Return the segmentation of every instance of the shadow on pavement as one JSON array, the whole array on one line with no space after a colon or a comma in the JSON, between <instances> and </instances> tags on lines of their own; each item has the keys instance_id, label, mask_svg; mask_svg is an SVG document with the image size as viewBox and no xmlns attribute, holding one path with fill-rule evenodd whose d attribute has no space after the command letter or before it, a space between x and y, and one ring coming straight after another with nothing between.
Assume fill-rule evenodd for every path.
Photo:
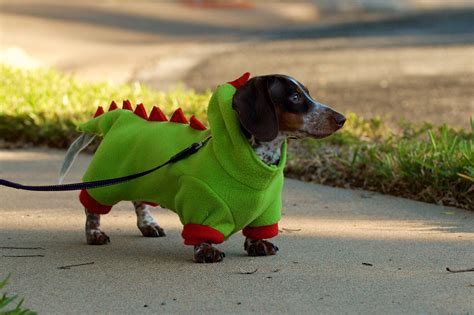
<instances>
[{"instance_id":1,"label":"shadow on pavement","mask_svg":"<svg viewBox=\"0 0 474 315\"><path fill-rule=\"evenodd\" d=\"M295 39L326 38L349 37L395 36L408 35L449 35L474 34L474 9L452 9L448 10L425 11L385 17L370 21L359 21L346 23L344 22L332 25L318 26L312 28L308 27L298 30L289 30L273 31L273 37L281 39ZM467 43L464 41L460 44L470 44L474 42L474 37Z\"/></svg>"},{"instance_id":2,"label":"shadow on pavement","mask_svg":"<svg viewBox=\"0 0 474 315\"><path fill-rule=\"evenodd\" d=\"M217 26L210 24L187 22L133 14L113 11L96 7L86 7L65 5L60 3L54 4L30 4L26 6L13 3L2 4L2 13L6 13L34 17L38 17L44 19L66 21L66 22L87 24L105 27L115 28L138 32L149 33L157 35L167 35L177 37L184 36L188 37L193 36L233 34L237 33L237 29L230 27Z\"/></svg>"},{"instance_id":3,"label":"shadow on pavement","mask_svg":"<svg viewBox=\"0 0 474 315\"><path fill-rule=\"evenodd\" d=\"M211 13L209 21L185 21L181 17L147 16L143 14L131 13L111 10L106 7L71 5L66 5L58 3L40 4L31 3L27 5L14 3L3 3L2 8L2 13L12 14L66 22L76 23L143 33L151 35L179 38L196 39L205 38L209 40L217 36L221 41L223 36L227 36L262 40L265 41L279 39L308 39L350 37L373 37L380 36L385 37L409 35L414 36L443 35L466 35L474 33L474 8L428 11L400 14L389 13L372 20L363 20L348 22L341 21L337 23L308 25L301 27L296 26L281 28L276 27L266 30L262 27L253 27L225 26L225 23L215 23L212 18L226 20L227 14L217 12ZM460 44L470 44L474 42L474 37L465 38L460 40L453 39ZM244 22L246 17L245 13L241 15ZM154 9L159 10L159 5L155 5ZM452 44L452 40L445 43ZM230 11L226 13L234 13Z\"/></svg>"}]
</instances>

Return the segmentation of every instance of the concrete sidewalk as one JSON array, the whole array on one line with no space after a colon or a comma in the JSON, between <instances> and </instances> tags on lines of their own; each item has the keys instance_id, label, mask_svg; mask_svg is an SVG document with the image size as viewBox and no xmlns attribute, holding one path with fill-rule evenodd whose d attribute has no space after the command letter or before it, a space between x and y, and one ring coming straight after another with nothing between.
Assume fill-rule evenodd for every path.
<instances>
[{"instance_id":1,"label":"concrete sidewalk","mask_svg":"<svg viewBox=\"0 0 474 315\"><path fill-rule=\"evenodd\" d=\"M220 246L228 255L222 264L200 265L191 262L192 249L182 245L180 220L172 213L159 208L155 211L158 222L166 229L168 237L159 239L143 238L135 226L135 217L131 205L124 203L117 206L103 221L103 228L111 238L111 244L104 246L87 246L83 234L84 216L75 192L57 193L33 193L0 188L0 247L40 247L45 249L19 250L0 249L0 278L12 273L8 291L26 298L25 305L41 313L55 314L104 313L124 314L139 313L349 313L378 314L448 313L465 314L474 312L474 272L450 274L444 268L461 269L474 268L474 213L360 191L345 190L287 180L284 193L284 214L280 226L283 232L274 240L281 250L275 257L253 258L244 255L242 236L236 235ZM0 151L0 177L32 184L54 183L64 151L31 149ZM81 155L67 181L77 181L90 159L89 155ZM60 266L93 262L93 264L61 269ZM45 257L5 257L14 255L41 255Z\"/></svg>"}]
</instances>

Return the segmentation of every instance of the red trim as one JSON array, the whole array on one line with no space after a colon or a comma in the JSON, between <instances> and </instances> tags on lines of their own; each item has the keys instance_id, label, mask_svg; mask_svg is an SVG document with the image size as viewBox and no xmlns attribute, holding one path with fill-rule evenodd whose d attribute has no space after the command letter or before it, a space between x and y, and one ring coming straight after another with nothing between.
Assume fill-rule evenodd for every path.
<instances>
[{"instance_id":1,"label":"red trim","mask_svg":"<svg viewBox=\"0 0 474 315\"><path fill-rule=\"evenodd\" d=\"M248 80L251 74L249 72L245 72L242 76L237 79L233 81L227 82L232 85L237 89L244 85Z\"/></svg>"},{"instance_id":2,"label":"red trim","mask_svg":"<svg viewBox=\"0 0 474 315\"><path fill-rule=\"evenodd\" d=\"M133 109L130 101L128 100L124 100L123 103L122 109L129 110L133 112Z\"/></svg>"},{"instance_id":3,"label":"red trim","mask_svg":"<svg viewBox=\"0 0 474 315\"><path fill-rule=\"evenodd\" d=\"M104 114L104 110L102 106L98 106L97 110L94 115L93 117L95 118L103 114Z\"/></svg>"},{"instance_id":4,"label":"red trim","mask_svg":"<svg viewBox=\"0 0 474 315\"><path fill-rule=\"evenodd\" d=\"M107 214L112 208L112 206L107 205L103 205L98 202L90 196L88 192L85 190L81 190L80 194L79 195L79 199L83 206L88 209L91 213L98 214Z\"/></svg>"},{"instance_id":5,"label":"red trim","mask_svg":"<svg viewBox=\"0 0 474 315\"><path fill-rule=\"evenodd\" d=\"M200 130L206 130L207 128L193 115L190 119L190 125L193 129Z\"/></svg>"},{"instance_id":6,"label":"red trim","mask_svg":"<svg viewBox=\"0 0 474 315\"><path fill-rule=\"evenodd\" d=\"M225 238L224 234L215 229L211 227L198 224L185 224L182 232L182 236L184 239L184 245L198 245L202 243L207 242L214 244L219 244L223 242Z\"/></svg>"},{"instance_id":7,"label":"red trim","mask_svg":"<svg viewBox=\"0 0 474 315\"><path fill-rule=\"evenodd\" d=\"M170 122L180 123L184 124L188 124L188 121L185 116L181 108L179 108L175 110L175 111L172 115L170 119Z\"/></svg>"},{"instance_id":8,"label":"red trim","mask_svg":"<svg viewBox=\"0 0 474 315\"><path fill-rule=\"evenodd\" d=\"M108 111L112 111L118 109L118 107L115 101L112 101L109 107Z\"/></svg>"},{"instance_id":9,"label":"red trim","mask_svg":"<svg viewBox=\"0 0 474 315\"><path fill-rule=\"evenodd\" d=\"M137 105L134 112L136 115L146 120L148 120L148 116L145 108L143 104L144 103L141 103Z\"/></svg>"},{"instance_id":10,"label":"red trim","mask_svg":"<svg viewBox=\"0 0 474 315\"><path fill-rule=\"evenodd\" d=\"M271 225L256 227L247 227L243 229L243 235L250 238L255 240L271 238L277 236L279 231L278 228L278 223L274 223L276 224Z\"/></svg>"},{"instance_id":11,"label":"red trim","mask_svg":"<svg viewBox=\"0 0 474 315\"><path fill-rule=\"evenodd\" d=\"M151 121L167 121L167 118L162 111L158 107L154 106L149 116L148 120Z\"/></svg>"}]
</instances>

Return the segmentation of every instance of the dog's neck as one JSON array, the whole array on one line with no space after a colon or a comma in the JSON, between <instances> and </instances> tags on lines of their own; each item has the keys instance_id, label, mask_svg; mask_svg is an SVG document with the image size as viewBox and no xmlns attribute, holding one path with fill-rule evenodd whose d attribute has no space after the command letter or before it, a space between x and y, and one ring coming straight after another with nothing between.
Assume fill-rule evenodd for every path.
<instances>
[{"instance_id":1,"label":"dog's neck","mask_svg":"<svg viewBox=\"0 0 474 315\"><path fill-rule=\"evenodd\" d=\"M257 140L252 136L248 139L254 151L261 160L268 165L275 165L279 163L281 156L281 146L287 137L284 133L279 133L277 137L271 141L266 142L262 142Z\"/></svg>"}]
</instances>

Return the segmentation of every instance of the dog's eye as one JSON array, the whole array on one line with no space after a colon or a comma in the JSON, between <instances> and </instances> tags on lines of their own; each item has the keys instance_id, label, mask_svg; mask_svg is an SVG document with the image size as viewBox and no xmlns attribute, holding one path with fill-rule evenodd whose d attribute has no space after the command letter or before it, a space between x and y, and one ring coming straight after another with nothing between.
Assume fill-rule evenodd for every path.
<instances>
[{"instance_id":1,"label":"dog's eye","mask_svg":"<svg viewBox=\"0 0 474 315\"><path fill-rule=\"evenodd\" d=\"M291 101L295 103L298 103L299 102L301 97L299 93L294 93L290 98Z\"/></svg>"}]
</instances>

